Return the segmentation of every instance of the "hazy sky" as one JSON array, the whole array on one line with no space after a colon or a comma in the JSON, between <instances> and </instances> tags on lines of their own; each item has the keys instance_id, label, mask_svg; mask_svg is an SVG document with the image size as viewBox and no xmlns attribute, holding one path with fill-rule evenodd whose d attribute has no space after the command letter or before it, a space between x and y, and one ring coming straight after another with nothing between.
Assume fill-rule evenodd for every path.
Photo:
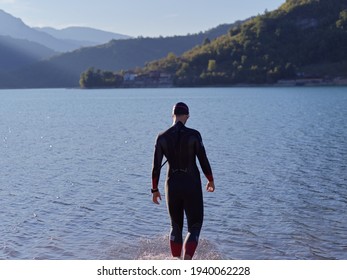
<instances>
[{"instance_id":1,"label":"hazy sky","mask_svg":"<svg viewBox=\"0 0 347 280\"><path fill-rule=\"evenodd\" d=\"M20 18L29 26L36 27L48 26L58 28L63 28L69 26L86 26L133 36L158 37L156 36L183 35L204 31L223 23L229 23L262 13L266 10L270 11L279 7L286 0L51 0L0 0L0 9Z\"/></svg>"}]
</instances>

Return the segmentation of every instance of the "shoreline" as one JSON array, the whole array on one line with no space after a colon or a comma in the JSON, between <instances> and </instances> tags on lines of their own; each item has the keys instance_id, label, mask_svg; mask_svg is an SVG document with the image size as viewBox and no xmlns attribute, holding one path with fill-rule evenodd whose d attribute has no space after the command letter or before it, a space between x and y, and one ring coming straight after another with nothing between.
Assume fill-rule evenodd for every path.
<instances>
[{"instance_id":1,"label":"shoreline","mask_svg":"<svg viewBox=\"0 0 347 280\"><path fill-rule=\"evenodd\" d=\"M158 88L162 89L177 88L248 88L267 88L265 87L271 88L308 87L347 87L347 79L342 82L304 82L300 80L292 80L278 82L274 84L232 84L228 85L222 84L209 85L189 86L161 85L149 84L142 86L132 86L106 87L98 87L82 88L77 86L75 87L29 87L25 88L21 87L16 88L14 87L4 88L0 88L0 90L17 90L40 89L80 89L84 90L107 89L145 89Z\"/></svg>"}]
</instances>

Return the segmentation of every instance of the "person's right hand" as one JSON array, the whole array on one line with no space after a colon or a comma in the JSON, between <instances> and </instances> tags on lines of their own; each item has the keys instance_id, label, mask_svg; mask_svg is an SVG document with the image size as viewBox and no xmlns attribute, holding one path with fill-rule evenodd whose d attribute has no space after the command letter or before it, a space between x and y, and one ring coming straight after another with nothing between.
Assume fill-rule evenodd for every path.
<instances>
[{"instance_id":1,"label":"person's right hand","mask_svg":"<svg viewBox=\"0 0 347 280\"><path fill-rule=\"evenodd\" d=\"M213 181L209 182L208 182L206 186L206 190L209 192L214 192L215 190L215 186Z\"/></svg>"}]
</instances>

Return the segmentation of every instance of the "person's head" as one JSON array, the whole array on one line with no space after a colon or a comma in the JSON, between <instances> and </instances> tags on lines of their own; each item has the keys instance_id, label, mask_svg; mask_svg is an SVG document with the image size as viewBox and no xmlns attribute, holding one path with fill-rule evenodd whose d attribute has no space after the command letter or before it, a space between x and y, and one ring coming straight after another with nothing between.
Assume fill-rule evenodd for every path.
<instances>
[{"instance_id":1,"label":"person's head","mask_svg":"<svg viewBox=\"0 0 347 280\"><path fill-rule=\"evenodd\" d=\"M174 122L180 121L184 124L185 124L189 117L189 110L188 106L184 103L182 102L180 102L174 105L172 114L173 116Z\"/></svg>"}]
</instances>

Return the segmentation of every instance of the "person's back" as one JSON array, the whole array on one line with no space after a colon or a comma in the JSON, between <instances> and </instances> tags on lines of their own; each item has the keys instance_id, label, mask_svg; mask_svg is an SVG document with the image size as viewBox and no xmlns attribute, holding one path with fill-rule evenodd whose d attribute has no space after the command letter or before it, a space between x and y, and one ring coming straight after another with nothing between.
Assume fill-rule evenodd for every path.
<instances>
[{"instance_id":1,"label":"person's back","mask_svg":"<svg viewBox=\"0 0 347 280\"><path fill-rule=\"evenodd\" d=\"M176 124L158 136L157 143L160 147L160 152L156 154L154 166L157 174L160 172L161 162L163 155L168 159L168 170L167 179L177 172L181 172L188 173L193 176L200 176L196 161L196 157L198 157L201 166L204 173L210 175L212 174L211 168L208 161L201 137L199 132L193 129L188 128L181 122L177 122Z\"/></svg>"},{"instance_id":2,"label":"person's back","mask_svg":"<svg viewBox=\"0 0 347 280\"><path fill-rule=\"evenodd\" d=\"M183 103L177 103L174 108L174 125L164 132L158 135L155 148L152 173L152 183L153 203L159 204L158 199L161 199L160 193L158 189L158 184L163 156L167 157L168 165L168 169L166 183L166 190L167 204L171 220L171 224L172 228L170 236L170 246L173 257L180 257L183 245L182 232L185 212L187 217L188 231L184 246L184 259L192 259L197 246L203 220L203 200L201 186L201 182L199 170L196 164L196 157L198 157L200 164L205 175L209 181L206 187L208 191L213 192L215 188L214 185L212 172L199 131L188 128L184 125L189 117L189 108Z\"/></svg>"}]
</instances>

